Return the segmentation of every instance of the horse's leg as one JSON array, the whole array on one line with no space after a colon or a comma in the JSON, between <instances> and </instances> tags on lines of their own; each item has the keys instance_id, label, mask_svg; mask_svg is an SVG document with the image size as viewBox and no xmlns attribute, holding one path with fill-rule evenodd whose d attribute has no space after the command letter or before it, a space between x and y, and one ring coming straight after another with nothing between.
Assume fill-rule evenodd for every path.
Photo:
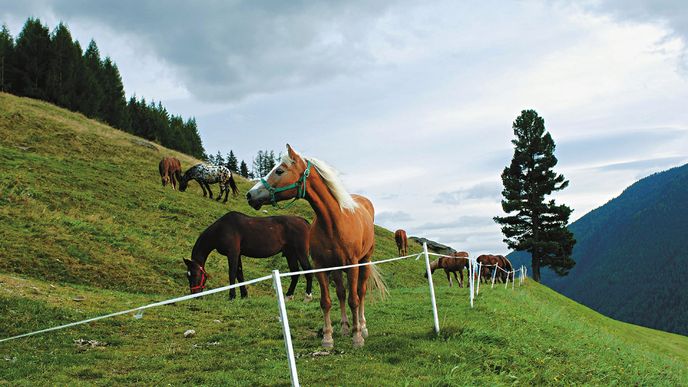
<instances>
[{"instance_id":1,"label":"horse's leg","mask_svg":"<svg viewBox=\"0 0 688 387\"><path fill-rule=\"evenodd\" d=\"M450 272L449 271L445 269L445 273L447 277L449 283L449 287L452 287L453 283L452 285L452 280L450 274Z\"/></svg>"},{"instance_id":2,"label":"horse's leg","mask_svg":"<svg viewBox=\"0 0 688 387\"><path fill-rule=\"evenodd\" d=\"M312 283L313 275L314 274L310 273L305 274L307 284L306 285L306 295L303 302L308 302L312 301ZM308 259L308 254L304 255L299 255L298 260L300 265L303 270L312 270L310 263Z\"/></svg>"},{"instance_id":3,"label":"horse's leg","mask_svg":"<svg viewBox=\"0 0 688 387\"><path fill-rule=\"evenodd\" d=\"M228 257L229 275L229 279L230 285L234 285L238 271L240 256L239 254L232 254L230 253L226 256ZM235 299L236 295L235 288L231 288L229 294L229 299L231 300Z\"/></svg>"},{"instance_id":4,"label":"horse's leg","mask_svg":"<svg viewBox=\"0 0 688 387\"><path fill-rule=\"evenodd\" d=\"M358 294L358 287L359 267L352 267L347 270L347 280L349 289L348 301L352 316L352 328L353 346L356 348L364 346L364 340L361 333L361 329L358 316L359 310L359 304L360 300Z\"/></svg>"},{"instance_id":5,"label":"horse's leg","mask_svg":"<svg viewBox=\"0 0 688 387\"><path fill-rule=\"evenodd\" d=\"M453 273L454 278L457 282L458 283L460 284L459 279L458 279L456 271L451 272Z\"/></svg>"},{"instance_id":6,"label":"horse's leg","mask_svg":"<svg viewBox=\"0 0 688 387\"><path fill-rule=\"evenodd\" d=\"M367 284L372 268L369 266L361 266L360 268L361 270L359 274L359 286L358 290L359 294L359 323L361 327L361 333L363 338L368 338L368 333L364 310L366 291L367 293ZM370 260L367 257L364 262Z\"/></svg>"},{"instance_id":7,"label":"horse's leg","mask_svg":"<svg viewBox=\"0 0 688 387\"><path fill-rule=\"evenodd\" d=\"M204 184L208 192L209 196L209 198L213 199L213 194L210 188L210 185L206 182L202 183Z\"/></svg>"},{"instance_id":8,"label":"horse's leg","mask_svg":"<svg viewBox=\"0 0 688 387\"><path fill-rule=\"evenodd\" d=\"M332 272L332 276L335 283L336 288L336 292L338 299L340 308L341 318L341 334L344 336L348 336L350 333L350 328L347 316L346 309L346 288L344 287L342 273L341 271Z\"/></svg>"},{"instance_id":9,"label":"horse's leg","mask_svg":"<svg viewBox=\"0 0 688 387\"><path fill-rule=\"evenodd\" d=\"M203 182L199 180L196 180L201 188L202 188L204 198L205 197L207 196L207 193Z\"/></svg>"},{"instance_id":10,"label":"horse's leg","mask_svg":"<svg viewBox=\"0 0 688 387\"><path fill-rule=\"evenodd\" d=\"M225 196L223 202L224 203L226 203L228 199L228 194L230 189L228 184L226 185L225 186Z\"/></svg>"},{"instance_id":11,"label":"horse's leg","mask_svg":"<svg viewBox=\"0 0 688 387\"><path fill-rule=\"evenodd\" d=\"M176 182L174 173L171 173L170 175L170 179L172 186L173 190L176 190L176 186L177 182Z\"/></svg>"},{"instance_id":12,"label":"horse's leg","mask_svg":"<svg viewBox=\"0 0 688 387\"><path fill-rule=\"evenodd\" d=\"M219 188L219 193L217 199L216 197L216 201L220 201L222 198L223 193L224 191L224 187L222 183L221 182L218 184Z\"/></svg>"},{"instance_id":13,"label":"horse's leg","mask_svg":"<svg viewBox=\"0 0 688 387\"><path fill-rule=\"evenodd\" d=\"M321 290L321 298L320 305L323 312L324 320L322 346L326 348L331 348L334 346L334 342L332 334L333 333L330 316L331 302L329 291L329 279L326 272L320 272L316 274Z\"/></svg>"},{"instance_id":14,"label":"horse's leg","mask_svg":"<svg viewBox=\"0 0 688 387\"><path fill-rule=\"evenodd\" d=\"M242 261L241 259L241 255L239 255L238 258L239 264L238 262L238 267L237 278L239 282L244 282L243 267ZM241 287L240 285L240 292L241 298L245 298L248 297L248 294L246 286L242 285Z\"/></svg>"},{"instance_id":15,"label":"horse's leg","mask_svg":"<svg viewBox=\"0 0 688 387\"><path fill-rule=\"evenodd\" d=\"M463 288L463 269L459 269L460 280L459 285L460 288Z\"/></svg>"},{"instance_id":16,"label":"horse's leg","mask_svg":"<svg viewBox=\"0 0 688 387\"><path fill-rule=\"evenodd\" d=\"M285 300L293 300L295 296L293 296L296 286L298 282L298 274L291 277L290 284L285 297ZM288 265L290 272L294 272L298 271L299 267L298 263L295 257L291 254L286 254L285 252L284 256L286 257Z\"/></svg>"}]
</instances>

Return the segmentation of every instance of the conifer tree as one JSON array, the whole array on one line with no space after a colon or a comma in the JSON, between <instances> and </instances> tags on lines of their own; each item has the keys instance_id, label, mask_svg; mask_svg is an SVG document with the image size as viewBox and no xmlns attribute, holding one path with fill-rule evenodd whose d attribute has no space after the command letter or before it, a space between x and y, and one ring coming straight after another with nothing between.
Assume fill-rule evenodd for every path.
<instances>
[{"instance_id":1,"label":"conifer tree","mask_svg":"<svg viewBox=\"0 0 688 387\"><path fill-rule=\"evenodd\" d=\"M230 151L226 158L226 165L229 170L233 172L238 173L238 161L232 150L230 150Z\"/></svg>"},{"instance_id":2,"label":"conifer tree","mask_svg":"<svg viewBox=\"0 0 688 387\"><path fill-rule=\"evenodd\" d=\"M46 100L46 94L47 76L51 59L50 56L50 37L48 28L41 23L39 19L29 18L26 22L17 39L15 48L13 52L13 65L15 72L13 79L13 92L22 96Z\"/></svg>"},{"instance_id":3,"label":"conifer tree","mask_svg":"<svg viewBox=\"0 0 688 387\"><path fill-rule=\"evenodd\" d=\"M225 161L219 150L218 150L216 155L214 159L214 164L220 166L225 164Z\"/></svg>"},{"instance_id":4,"label":"conifer tree","mask_svg":"<svg viewBox=\"0 0 688 387\"><path fill-rule=\"evenodd\" d=\"M76 110L78 106L77 86L79 74L83 68L83 64L81 60L81 52L80 48L72 39L71 33L65 25L60 23L53 32L50 43L51 58L48 75L46 92L48 100L58 105L72 110Z\"/></svg>"},{"instance_id":5,"label":"conifer tree","mask_svg":"<svg viewBox=\"0 0 688 387\"><path fill-rule=\"evenodd\" d=\"M246 178L249 178L249 173L247 165L243 159L240 164L240 168L239 171L240 175Z\"/></svg>"},{"instance_id":6,"label":"conifer tree","mask_svg":"<svg viewBox=\"0 0 688 387\"><path fill-rule=\"evenodd\" d=\"M504 185L502 207L507 216L493 218L501 227L507 244L510 248L521 251L528 251L532 257L533 280L539 281L541 267L549 267L559 275L566 275L576 263L570 258L575 241L571 232L567 229L568 220L572 211L567 205L557 205L553 199L545 201L547 196L568 186L569 182L561 174L557 174L552 170L558 161L554 155L555 144L550 134L545 131L544 120L533 110L524 110L513 124L514 138L514 155L510 165L503 170L502 179Z\"/></svg>"},{"instance_id":7,"label":"conifer tree","mask_svg":"<svg viewBox=\"0 0 688 387\"><path fill-rule=\"evenodd\" d=\"M3 24L2 28L0 30L0 91L6 92L10 90L11 84L10 80L12 76L11 66L12 52L14 48L14 44L13 39L7 26Z\"/></svg>"},{"instance_id":8,"label":"conifer tree","mask_svg":"<svg viewBox=\"0 0 688 387\"><path fill-rule=\"evenodd\" d=\"M103 118L101 115L101 107L104 99L104 95L101 84L100 79L102 64L99 51L96 42L91 40L87 48L82 57L84 65L83 71L81 73L81 89L79 105L79 111L88 116L94 118Z\"/></svg>"}]
</instances>

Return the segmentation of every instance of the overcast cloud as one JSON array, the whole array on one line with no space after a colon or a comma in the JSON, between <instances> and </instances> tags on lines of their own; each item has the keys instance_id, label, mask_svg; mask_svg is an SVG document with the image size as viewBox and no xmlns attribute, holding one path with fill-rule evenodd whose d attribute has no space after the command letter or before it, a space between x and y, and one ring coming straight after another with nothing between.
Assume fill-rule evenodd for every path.
<instances>
[{"instance_id":1,"label":"overcast cloud","mask_svg":"<svg viewBox=\"0 0 688 387\"><path fill-rule=\"evenodd\" d=\"M287 141L306 155L320 157L339 169L349 190L369 196L375 205L378 223L393 230L399 228L475 254L508 252L499 229L490 219L500 213L500 174L513 155L511 124L522 109L537 109L557 144L558 171L571 181L569 187L554 198L573 207L573 220L608 201L640 177L688 162L688 67L687 63L688 15L685 1L658 1L520 2L486 1L387 2L233 1L228 2L39 0L0 1L0 16L16 37L27 17L36 16L53 28L62 19L82 45L94 37L104 55L109 55L119 65L127 93L159 100L173 113L196 117L208 153L233 151L248 163L259 149L282 151Z\"/></svg>"}]
</instances>

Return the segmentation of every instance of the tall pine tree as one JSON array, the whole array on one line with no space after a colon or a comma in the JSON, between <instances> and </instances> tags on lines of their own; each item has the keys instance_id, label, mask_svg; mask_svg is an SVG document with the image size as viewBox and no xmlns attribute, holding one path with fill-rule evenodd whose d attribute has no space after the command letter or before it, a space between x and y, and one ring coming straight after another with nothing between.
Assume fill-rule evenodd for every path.
<instances>
[{"instance_id":1,"label":"tall pine tree","mask_svg":"<svg viewBox=\"0 0 688 387\"><path fill-rule=\"evenodd\" d=\"M232 150L230 150L230 151L226 158L226 166L229 170L233 172L238 173L238 161Z\"/></svg>"},{"instance_id":2,"label":"tall pine tree","mask_svg":"<svg viewBox=\"0 0 688 387\"><path fill-rule=\"evenodd\" d=\"M514 138L514 155L510 165L503 170L502 179L504 185L502 207L507 216L493 218L501 227L507 244L510 248L531 253L532 259L533 279L539 281L541 267L549 267L559 275L566 275L575 264L571 257L572 250L575 243L572 233L566 228L572 211L567 205L557 205L553 199L545 201L547 196L568 186L569 182L561 174L557 174L552 170L558 162L554 154L555 144L550 134L545 131L544 120L533 110L524 110L513 124Z\"/></svg>"},{"instance_id":3,"label":"tall pine tree","mask_svg":"<svg viewBox=\"0 0 688 387\"><path fill-rule=\"evenodd\" d=\"M246 178L248 178L250 177L247 165L243 159L240 164L240 168L239 171L240 175Z\"/></svg>"},{"instance_id":4,"label":"tall pine tree","mask_svg":"<svg viewBox=\"0 0 688 387\"><path fill-rule=\"evenodd\" d=\"M14 43L9 30L4 23L0 31L0 91L5 92L9 91L11 86L10 80L12 71L10 69L12 68L11 64L12 54L14 47Z\"/></svg>"},{"instance_id":5,"label":"tall pine tree","mask_svg":"<svg viewBox=\"0 0 688 387\"><path fill-rule=\"evenodd\" d=\"M47 77L51 60L50 43L50 37L48 28L41 23L39 19L29 18L26 22L17 39L15 48L13 52L13 65L16 72L13 80L12 91L18 95L45 100L47 95L46 91L47 81Z\"/></svg>"},{"instance_id":6,"label":"tall pine tree","mask_svg":"<svg viewBox=\"0 0 688 387\"><path fill-rule=\"evenodd\" d=\"M51 59L48 75L47 84L47 97L49 101L72 110L76 110L78 106L77 86L79 74L83 67L81 60L81 49L73 40L70 32L64 24L60 23L53 32L50 43Z\"/></svg>"}]
</instances>

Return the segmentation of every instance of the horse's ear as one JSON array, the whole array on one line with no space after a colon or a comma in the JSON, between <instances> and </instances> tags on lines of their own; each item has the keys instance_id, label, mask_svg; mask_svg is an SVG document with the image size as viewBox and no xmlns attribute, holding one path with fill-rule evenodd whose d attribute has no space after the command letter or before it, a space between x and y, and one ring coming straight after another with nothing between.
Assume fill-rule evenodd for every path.
<instances>
[{"instance_id":1,"label":"horse's ear","mask_svg":"<svg viewBox=\"0 0 688 387\"><path fill-rule=\"evenodd\" d=\"M183 259L183 260L187 267L191 267L192 262L191 261L187 259Z\"/></svg>"},{"instance_id":2,"label":"horse's ear","mask_svg":"<svg viewBox=\"0 0 688 387\"><path fill-rule=\"evenodd\" d=\"M299 156L298 155L294 149L288 144L286 144L286 146L288 153L289 157L293 160L297 160L295 159Z\"/></svg>"}]
</instances>

